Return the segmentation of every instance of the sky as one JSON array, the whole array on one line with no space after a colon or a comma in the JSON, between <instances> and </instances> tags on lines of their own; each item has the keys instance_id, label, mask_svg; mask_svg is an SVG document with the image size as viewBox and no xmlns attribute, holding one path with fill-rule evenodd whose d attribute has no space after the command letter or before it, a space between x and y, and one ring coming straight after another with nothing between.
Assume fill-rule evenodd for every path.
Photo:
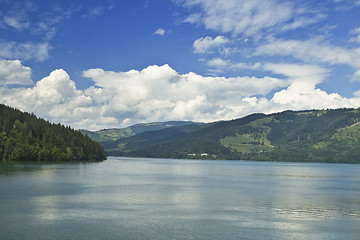
<instances>
[{"instance_id":1,"label":"sky","mask_svg":"<svg viewBox=\"0 0 360 240\"><path fill-rule=\"evenodd\" d=\"M36 0L30 1L0 0L0 103L29 112L55 123L61 123L76 129L94 130L124 127L139 123L179 120L206 122L235 119L254 113L271 113L289 110L360 108L360 0L296 0L292 1L274 0L88 0Z\"/></svg>"}]
</instances>

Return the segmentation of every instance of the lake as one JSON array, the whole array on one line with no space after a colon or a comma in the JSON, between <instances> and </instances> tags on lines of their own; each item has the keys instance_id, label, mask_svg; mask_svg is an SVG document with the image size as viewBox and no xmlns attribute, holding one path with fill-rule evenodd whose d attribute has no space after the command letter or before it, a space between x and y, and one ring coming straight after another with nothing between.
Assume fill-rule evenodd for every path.
<instances>
[{"instance_id":1,"label":"lake","mask_svg":"<svg viewBox=\"0 0 360 240\"><path fill-rule=\"evenodd\" d=\"M106 161L99 163L49 164L0 164L0 239L158 239L299 239L351 239L358 240L360 235L360 165L344 164L258 162L244 161L218 161L155 159L144 159L109 157Z\"/></svg>"}]
</instances>

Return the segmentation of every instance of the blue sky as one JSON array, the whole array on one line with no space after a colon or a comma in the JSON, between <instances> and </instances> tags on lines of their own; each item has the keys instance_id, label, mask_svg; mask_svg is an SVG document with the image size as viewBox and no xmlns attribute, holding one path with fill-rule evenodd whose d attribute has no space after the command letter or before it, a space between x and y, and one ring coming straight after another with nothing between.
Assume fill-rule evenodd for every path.
<instances>
[{"instance_id":1,"label":"blue sky","mask_svg":"<svg viewBox=\"0 0 360 240\"><path fill-rule=\"evenodd\" d=\"M76 128L97 129L128 126L135 123L173 120L214 121L242 117L255 112L271 113L286 110L322 109L346 107L360 107L360 0L295 1L261 0L150 0L66 1L44 0L32 1L0 0L0 102L36 114L53 122L59 122Z\"/></svg>"}]
</instances>

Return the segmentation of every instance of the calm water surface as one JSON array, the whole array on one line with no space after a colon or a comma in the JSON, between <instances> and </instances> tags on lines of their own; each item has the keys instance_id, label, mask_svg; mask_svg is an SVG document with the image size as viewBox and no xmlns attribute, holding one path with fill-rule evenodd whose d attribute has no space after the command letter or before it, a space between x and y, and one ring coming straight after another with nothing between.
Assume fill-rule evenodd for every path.
<instances>
[{"instance_id":1,"label":"calm water surface","mask_svg":"<svg viewBox=\"0 0 360 240\"><path fill-rule=\"evenodd\" d=\"M210 161L118 158L112 157L103 163L81 164L34 164L0 165L0 239L190 239L334 239L360 239L360 165L341 164L293 163L255 162L239 161Z\"/></svg>"}]
</instances>

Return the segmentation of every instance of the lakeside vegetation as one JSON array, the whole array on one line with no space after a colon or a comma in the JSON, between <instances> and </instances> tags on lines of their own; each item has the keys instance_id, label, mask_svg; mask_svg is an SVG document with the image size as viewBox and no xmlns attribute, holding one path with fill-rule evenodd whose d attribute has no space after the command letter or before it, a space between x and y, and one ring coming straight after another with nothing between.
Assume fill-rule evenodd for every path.
<instances>
[{"instance_id":1,"label":"lakeside vegetation","mask_svg":"<svg viewBox=\"0 0 360 240\"><path fill-rule=\"evenodd\" d=\"M130 136L121 136L103 141L99 141L104 147L108 155L121 156L171 158L223 159L274 161L319 162L348 163L360 163L360 109L337 109L331 110L287 111L268 115L262 114L253 114L246 117L229 121L223 121L206 124L190 124L177 126L147 131L145 127L142 132L130 134ZM100 132L93 132L91 137L101 134L106 135L107 129Z\"/></svg>"},{"instance_id":2,"label":"lakeside vegetation","mask_svg":"<svg viewBox=\"0 0 360 240\"><path fill-rule=\"evenodd\" d=\"M10 107L0 104L0 161L6 162L23 161L54 162L83 161L101 161L107 159L103 147L98 143L85 136L80 132L64 126L60 124L54 124L42 119L38 118L33 114L26 113Z\"/></svg>"},{"instance_id":3,"label":"lakeside vegetation","mask_svg":"<svg viewBox=\"0 0 360 240\"><path fill-rule=\"evenodd\" d=\"M253 114L236 120L214 122L209 124L177 121L158 123L139 124L122 129L106 129L93 132L85 130L77 131L59 124L51 123L32 114L22 112L13 108L0 104L0 161L6 162L23 161L52 162L81 161L100 161L106 159L105 150L108 155L118 156L167 158L260 160L265 161L327 162L342 163L360 163L360 109L289 111L267 115L263 114Z\"/></svg>"}]
</instances>

